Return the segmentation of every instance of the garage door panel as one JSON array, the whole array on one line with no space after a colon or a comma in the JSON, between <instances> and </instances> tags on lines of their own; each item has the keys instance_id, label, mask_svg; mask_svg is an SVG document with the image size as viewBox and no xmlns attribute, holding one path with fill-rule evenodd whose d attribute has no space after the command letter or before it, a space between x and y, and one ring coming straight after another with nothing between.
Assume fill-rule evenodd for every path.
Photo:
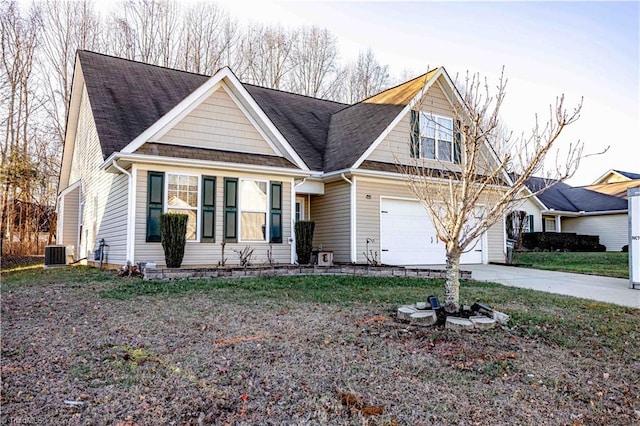
<instances>
[{"instance_id":1,"label":"garage door panel","mask_svg":"<svg viewBox=\"0 0 640 426\"><path fill-rule=\"evenodd\" d=\"M431 220L423 206L416 201L391 199L381 198L380 222L381 258L382 263L395 265L430 264L444 264L446 260L446 253L444 245L437 237ZM482 247L480 239L474 248L463 254L461 258L461 263L482 263Z\"/></svg>"}]
</instances>

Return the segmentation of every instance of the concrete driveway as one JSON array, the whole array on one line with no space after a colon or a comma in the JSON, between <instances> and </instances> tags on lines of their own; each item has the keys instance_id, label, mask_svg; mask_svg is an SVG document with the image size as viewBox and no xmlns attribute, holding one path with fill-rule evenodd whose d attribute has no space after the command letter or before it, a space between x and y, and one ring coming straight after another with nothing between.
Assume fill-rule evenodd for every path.
<instances>
[{"instance_id":1,"label":"concrete driveway","mask_svg":"<svg viewBox=\"0 0 640 426\"><path fill-rule=\"evenodd\" d=\"M507 286L519 287L601 301L640 309L640 289L629 289L629 279L613 278L589 275L550 271L488 264L490 265L461 265L461 269L471 271L474 280L500 283Z\"/></svg>"}]
</instances>

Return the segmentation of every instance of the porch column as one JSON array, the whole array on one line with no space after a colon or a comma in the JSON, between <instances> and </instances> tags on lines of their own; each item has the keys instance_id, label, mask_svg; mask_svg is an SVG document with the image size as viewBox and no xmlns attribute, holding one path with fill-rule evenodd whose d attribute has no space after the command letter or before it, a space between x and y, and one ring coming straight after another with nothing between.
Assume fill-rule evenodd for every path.
<instances>
[{"instance_id":1,"label":"porch column","mask_svg":"<svg viewBox=\"0 0 640 426\"><path fill-rule=\"evenodd\" d=\"M561 227L561 216L559 215L557 216L555 216L555 224L556 232L562 232Z\"/></svg>"}]
</instances>

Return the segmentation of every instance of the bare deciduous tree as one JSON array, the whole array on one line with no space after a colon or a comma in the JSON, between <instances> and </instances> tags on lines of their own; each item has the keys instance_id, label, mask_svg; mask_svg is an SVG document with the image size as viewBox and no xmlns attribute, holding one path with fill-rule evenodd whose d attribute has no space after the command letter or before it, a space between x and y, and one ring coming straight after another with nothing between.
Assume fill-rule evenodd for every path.
<instances>
[{"instance_id":1,"label":"bare deciduous tree","mask_svg":"<svg viewBox=\"0 0 640 426\"><path fill-rule=\"evenodd\" d=\"M37 226L33 226L37 219L36 214L23 206L32 205L34 193L38 188L36 184L39 175L38 160L32 148L37 145L37 128L33 116L38 105L34 90L34 69L41 25L40 9L34 4L27 12L27 16L23 18L15 1L3 3L0 15L2 70L7 79L2 99L3 118L2 127L2 149L0 167L2 185L0 234L5 252L12 253L14 245L25 247L38 242Z\"/></svg>"},{"instance_id":2,"label":"bare deciduous tree","mask_svg":"<svg viewBox=\"0 0 640 426\"><path fill-rule=\"evenodd\" d=\"M454 108L453 121L441 120L429 113L429 107L419 104L414 107L412 145L413 158L404 161L397 156L397 164L411 192L425 208L433 223L438 239L444 243L446 253L445 308L448 313L458 312L460 307L459 292L459 267L461 255L468 249L473 247L481 236L513 209L515 203L542 191L546 186L533 193L526 189L525 182L535 174L543 174L557 182L565 180L574 174L582 155L582 143L570 144L562 161L558 156L551 170L545 170L545 159L556 149L563 130L579 118L582 102L571 112L566 111L563 97L558 98L554 107L550 107L548 122L541 124L537 118L531 133L512 140L502 129L499 115L506 92L506 81L502 75L493 96L487 83L477 75L467 75L459 108Z\"/></svg>"},{"instance_id":3,"label":"bare deciduous tree","mask_svg":"<svg viewBox=\"0 0 640 426\"><path fill-rule=\"evenodd\" d=\"M279 89L283 86L286 76L292 67L290 59L295 33L287 31L279 26L252 25L247 31L242 42L242 57L246 67L245 77L252 83L270 88Z\"/></svg>"},{"instance_id":4,"label":"bare deciduous tree","mask_svg":"<svg viewBox=\"0 0 640 426\"><path fill-rule=\"evenodd\" d=\"M182 32L184 37L182 51L182 68L188 71L203 74L213 74L220 68L233 62L232 57L236 41L235 25L231 24L228 14L214 3L195 3L186 10Z\"/></svg>"},{"instance_id":5,"label":"bare deciduous tree","mask_svg":"<svg viewBox=\"0 0 640 426\"><path fill-rule=\"evenodd\" d=\"M49 0L40 4L42 12L43 25L46 29L43 33L40 60L47 72L41 74L44 81L42 87L45 100L43 104L50 119L49 123L56 137L55 144L62 145L68 111L72 77L77 49L100 50L99 35L100 31L99 18L94 10L93 3L87 0L77 1L57 1Z\"/></svg>"},{"instance_id":6,"label":"bare deciduous tree","mask_svg":"<svg viewBox=\"0 0 640 426\"><path fill-rule=\"evenodd\" d=\"M177 57L178 45L180 38L178 30L179 26L180 10L175 0L125 0L112 16L110 25L112 33L108 40L107 46L113 54L148 63L169 67L175 64Z\"/></svg>"},{"instance_id":7,"label":"bare deciduous tree","mask_svg":"<svg viewBox=\"0 0 640 426\"><path fill-rule=\"evenodd\" d=\"M345 93L346 99L343 100L350 103L355 103L360 101L380 92L388 86L389 80L389 67L386 65L381 65L377 60L371 48L364 52L360 52L357 61L348 68L345 83L347 85Z\"/></svg>"},{"instance_id":8,"label":"bare deciduous tree","mask_svg":"<svg viewBox=\"0 0 640 426\"><path fill-rule=\"evenodd\" d=\"M338 49L336 37L326 29L315 27L303 27L298 33L293 46L292 59L293 65L289 87L291 91L308 96L324 98L332 94L340 76L338 72Z\"/></svg>"}]
</instances>

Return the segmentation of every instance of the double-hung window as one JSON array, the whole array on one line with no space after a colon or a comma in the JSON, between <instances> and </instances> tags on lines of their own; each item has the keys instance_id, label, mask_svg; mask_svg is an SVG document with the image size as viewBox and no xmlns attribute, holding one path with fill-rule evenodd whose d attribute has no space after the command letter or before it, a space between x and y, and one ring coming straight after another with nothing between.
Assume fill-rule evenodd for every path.
<instances>
[{"instance_id":1,"label":"double-hung window","mask_svg":"<svg viewBox=\"0 0 640 426\"><path fill-rule=\"evenodd\" d=\"M268 182L259 180L240 179L240 237L241 241L266 241L267 235L267 219L268 197Z\"/></svg>"},{"instance_id":2,"label":"double-hung window","mask_svg":"<svg viewBox=\"0 0 640 426\"><path fill-rule=\"evenodd\" d=\"M429 159L434 159L449 162L453 161L453 142L454 138L453 125L453 119L420 112L420 140L421 146L420 153L422 158Z\"/></svg>"},{"instance_id":3,"label":"double-hung window","mask_svg":"<svg viewBox=\"0 0 640 426\"><path fill-rule=\"evenodd\" d=\"M199 187L199 176L178 174L167 174L167 213L178 213L185 214L188 216L186 240L197 240L198 236L198 209Z\"/></svg>"},{"instance_id":4,"label":"double-hung window","mask_svg":"<svg viewBox=\"0 0 640 426\"><path fill-rule=\"evenodd\" d=\"M229 242L262 242L283 243L282 225L283 187L282 182L251 179L225 178L224 183L224 241Z\"/></svg>"},{"instance_id":5,"label":"double-hung window","mask_svg":"<svg viewBox=\"0 0 640 426\"><path fill-rule=\"evenodd\" d=\"M212 176L203 176L187 174L148 171L147 219L146 242L160 242L159 215L164 212L171 213L186 214L188 218L186 236L187 241L215 242L215 206L216 178Z\"/></svg>"}]
</instances>

